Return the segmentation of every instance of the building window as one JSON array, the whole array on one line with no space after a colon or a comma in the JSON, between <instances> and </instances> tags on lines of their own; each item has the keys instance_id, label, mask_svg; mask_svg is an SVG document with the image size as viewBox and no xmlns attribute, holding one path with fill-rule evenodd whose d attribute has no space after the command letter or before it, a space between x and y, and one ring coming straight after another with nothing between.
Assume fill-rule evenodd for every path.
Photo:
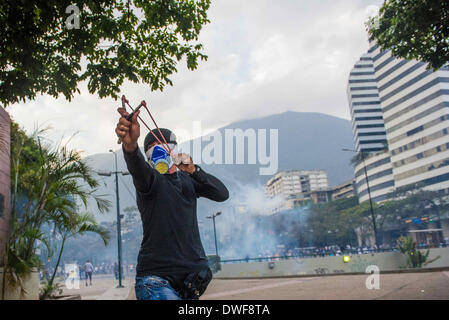
<instances>
[{"instance_id":1,"label":"building window","mask_svg":"<svg viewBox=\"0 0 449 320\"><path fill-rule=\"evenodd\" d=\"M445 129L437 132L425 137L421 138L396 149L391 151L393 156L407 150L410 150L421 145L423 145L427 143L437 139L445 135L447 135L448 130L447 128Z\"/></svg>"},{"instance_id":2,"label":"building window","mask_svg":"<svg viewBox=\"0 0 449 320\"><path fill-rule=\"evenodd\" d=\"M428 165L422 166L405 172L397 175L395 176L396 180L400 180L404 179L421 174L425 172L431 171L437 168L440 168L449 166L449 158L443 160L437 161Z\"/></svg>"},{"instance_id":3,"label":"building window","mask_svg":"<svg viewBox=\"0 0 449 320\"><path fill-rule=\"evenodd\" d=\"M424 130L424 126L420 126L420 127L414 129L407 132L407 136L410 136L415 134L419 132Z\"/></svg>"}]
</instances>

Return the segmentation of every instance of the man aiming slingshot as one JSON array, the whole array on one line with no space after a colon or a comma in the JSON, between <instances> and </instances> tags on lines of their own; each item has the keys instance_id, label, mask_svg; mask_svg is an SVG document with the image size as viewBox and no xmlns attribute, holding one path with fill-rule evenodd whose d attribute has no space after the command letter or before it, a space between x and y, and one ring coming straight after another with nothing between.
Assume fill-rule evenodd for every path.
<instances>
[{"instance_id":1,"label":"man aiming slingshot","mask_svg":"<svg viewBox=\"0 0 449 320\"><path fill-rule=\"evenodd\" d=\"M122 145L125 160L136 190L137 205L140 212L143 228L143 237L137 261L135 290L137 300L165 300L198 299L206 289L212 277L212 273L208 266L208 262L200 238L197 220L197 198L204 197L214 201L221 202L228 199L229 193L224 184L215 177L203 171L199 166L194 164L191 157L185 154L178 154L173 151L177 144L175 135L168 129L158 128L146 105L143 101L139 107L143 106L149 113L156 127L148 133L144 141L144 150L147 161L138 146L140 131L139 119L148 127L139 116L141 110L136 110L131 117L124 107L117 109L121 116L115 131ZM123 96L122 103L129 103Z\"/></svg>"}]
</instances>

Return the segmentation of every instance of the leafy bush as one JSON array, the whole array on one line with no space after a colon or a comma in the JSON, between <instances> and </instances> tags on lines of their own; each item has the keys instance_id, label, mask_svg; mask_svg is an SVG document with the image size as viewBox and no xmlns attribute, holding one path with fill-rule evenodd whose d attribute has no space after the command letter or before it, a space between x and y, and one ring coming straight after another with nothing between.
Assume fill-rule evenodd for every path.
<instances>
[{"instance_id":1,"label":"leafy bush","mask_svg":"<svg viewBox=\"0 0 449 320\"><path fill-rule=\"evenodd\" d=\"M419 268L435 261L441 257L437 256L435 259L429 260L428 259L430 253L429 249L424 253L416 249L416 244L411 237L405 237L403 236L398 239L398 245L400 252L407 255L407 266L414 268Z\"/></svg>"}]
</instances>

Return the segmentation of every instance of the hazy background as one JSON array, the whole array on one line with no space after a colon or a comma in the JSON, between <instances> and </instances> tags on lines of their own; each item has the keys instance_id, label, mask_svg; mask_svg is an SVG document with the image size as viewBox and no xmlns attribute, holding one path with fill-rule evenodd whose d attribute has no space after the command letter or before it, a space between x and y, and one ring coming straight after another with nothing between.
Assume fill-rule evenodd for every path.
<instances>
[{"instance_id":1,"label":"hazy background","mask_svg":"<svg viewBox=\"0 0 449 320\"><path fill-rule=\"evenodd\" d=\"M279 171L299 169L310 170L323 169L327 171L330 186L334 186L353 178L354 173L350 160L354 154L342 151L342 148L354 148L351 121L319 113L290 112L237 122L219 129L223 138L225 129L241 128L243 131L249 128L260 129L279 128L279 152L278 156L279 166ZM200 165L205 171L218 177L226 185L230 192L230 199L223 203L216 203L207 199L199 198L198 203L198 215L200 219L217 211L221 211L227 215L239 215L238 209L242 204L248 207L246 211L252 215L265 215L271 213L272 202L265 199L264 192L264 185L271 176L259 176L259 164L247 164L247 153L245 159L245 164L220 164ZM112 205L110 213L98 216L99 220L114 220L116 216L114 176L109 177L97 176L101 183L101 187L97 194L106 194ZM119 176L119 188L121 205L122 209L135 205L135 192L131 176ZM102 153L88 156L86 159L91 167L98 171L115 171L114 155L110 153ZM119 171L127 171L121 149L117 150ZM96 212L95 206L90 206L91 211ZM208 144L203 142L203 148ZM241 223L241 218L235 221ZM212 226L208 221L207 226Z\"/></svg>"}]
</instances>

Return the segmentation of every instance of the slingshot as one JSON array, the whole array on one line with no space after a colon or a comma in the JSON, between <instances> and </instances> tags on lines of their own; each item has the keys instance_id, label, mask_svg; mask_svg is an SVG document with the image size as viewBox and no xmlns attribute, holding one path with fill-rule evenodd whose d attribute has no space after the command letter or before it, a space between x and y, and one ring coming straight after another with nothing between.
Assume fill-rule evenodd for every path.
<instances>
[{"instance_id":1,"label":"slingshot","mask_svg":"<svg viewBox=\"0 0 449 320\"><path fill-rule=\"evenodd\" d=\"M144 107L147 111L154 124L163 140L165 140L163 144L160 139L157 136L140 116L138 116L139 119L146 127L162 147L170 154L171 154L171 150L165 138L162 134L146 104L146 103L143 99L141 102L135 109L132 108L125 96L126 95L122 95L121 102L122 102L122 106L126 111L126 105L128 105L132 111L126 118L126 120L131 121L132 118L137 111L142 107ZM118 144L122 144L122 139L120 138L119 137Z\"/></svg>"}]
</instances>

